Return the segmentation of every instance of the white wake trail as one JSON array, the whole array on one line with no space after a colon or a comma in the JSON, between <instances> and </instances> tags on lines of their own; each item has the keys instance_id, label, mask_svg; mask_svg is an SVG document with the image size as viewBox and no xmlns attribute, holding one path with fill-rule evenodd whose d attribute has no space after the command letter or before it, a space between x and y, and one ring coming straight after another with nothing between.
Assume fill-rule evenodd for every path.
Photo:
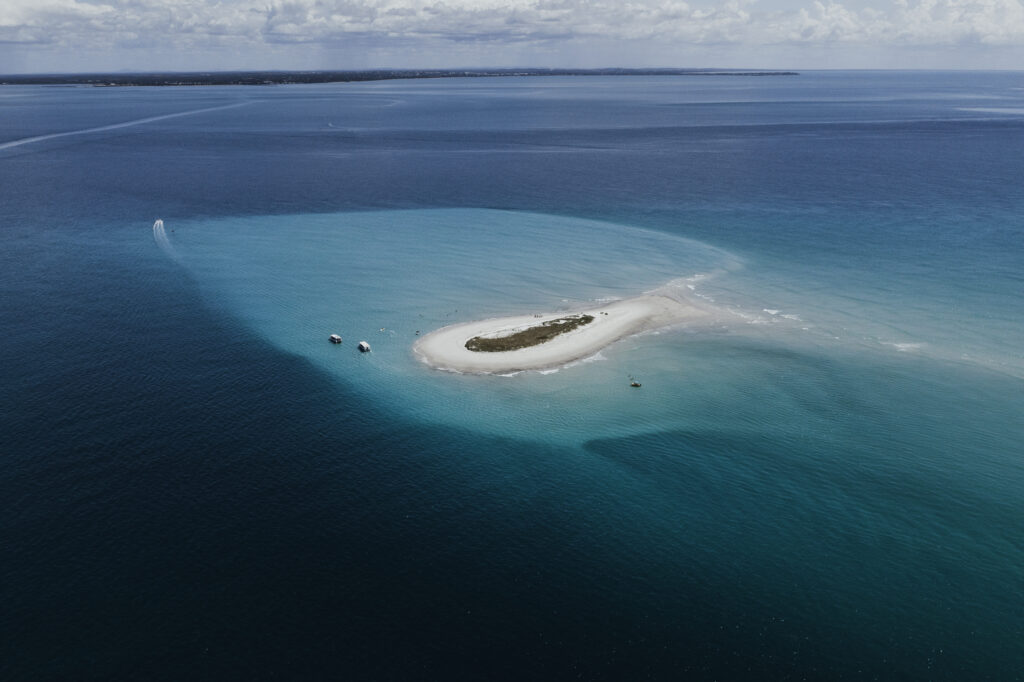
<instances>
[{"instance_id":1,"label":"white wake trail","mask_svg":"<svg viewBox=\"0 0 1024 682\"><path fill-rule=\"evenodd\" d=\"M163 220L158 218L153 225L153 231L154 239L161 250L169 257L176 262L180 264L180 258L170 242L165 230Z\"/></svg>"},{"instance_id":2,"label":"white wake trail","mask_svg":"<svg viewBox=\"0 0 1024 682\"><path fill-rule=\"evenodd\" d=\"M199 109L138 119L110 125L91 128L37 136L0 143L0 150L12 148L43 141L70 136L90 134L100 132L135 126L157 121L244 106L251 102L245 101L226 105Z\"/></svg>"}]
</instances>

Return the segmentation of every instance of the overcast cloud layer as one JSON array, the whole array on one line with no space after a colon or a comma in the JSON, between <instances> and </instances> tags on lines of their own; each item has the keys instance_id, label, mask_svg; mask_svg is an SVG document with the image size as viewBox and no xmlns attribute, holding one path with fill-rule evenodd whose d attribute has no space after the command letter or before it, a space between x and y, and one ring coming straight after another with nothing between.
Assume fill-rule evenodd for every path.
<instances>
[{"instance_id":1,"label":"overcast cloud layer","mask_svg":"<svg viewBox=\"0 0 1024 682\"><path fill-rule=\"evenodd\" d=\"M1024 68L1024 0L848 0L844 3L813 0L733 0L716 4L663 0L290 0L0 0L0 72L168 69L434 67L483 66L712 66L755 68L870 67L911 68Z\"/></svg>"}]
</instances>

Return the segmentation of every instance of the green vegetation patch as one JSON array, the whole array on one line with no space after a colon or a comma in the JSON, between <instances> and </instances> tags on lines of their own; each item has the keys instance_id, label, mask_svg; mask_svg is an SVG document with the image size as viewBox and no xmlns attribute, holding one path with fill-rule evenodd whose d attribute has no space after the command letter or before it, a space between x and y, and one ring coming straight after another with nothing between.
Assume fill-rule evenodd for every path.
<instances>
[{"instance_id":1,"label":"green vegetation patch","mask_svg":"<svg viewBox=\"0 0 1024 682\"><path fill-rule=\"evenodd\" d=\"M546 342L557 336L573 330L593 321L594 317L590 315L583 314L570 316L548 321L507 336L492 338L480 336L468 340L465 345L468 350L482 352L499 352L508 351L535 346Z\"/></svg>"}]
</instances>

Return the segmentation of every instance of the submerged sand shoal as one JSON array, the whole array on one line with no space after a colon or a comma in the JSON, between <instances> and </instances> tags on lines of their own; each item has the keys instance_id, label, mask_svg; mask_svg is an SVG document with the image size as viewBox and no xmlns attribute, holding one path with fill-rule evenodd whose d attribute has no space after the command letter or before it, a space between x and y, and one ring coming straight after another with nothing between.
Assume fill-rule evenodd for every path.
<instances>
[{"instance_id":1,"label":"submerged sand shoal","mask_svg":"<svg viewBox=\"0 0 1024 682\"><path fill-rule=\"evenodd\" d=\"M578 311L497 318L451 325L422 336L414 346L414 352L427 364L434 368L469 373L491 373L504 374L518 371L549 369L591 356L615 341L634 334L675 324L710 318L709 312L695 304L656 294L647 294ZM469 351L464 344L475 336L502 336L564 317L569 314L585 314L593 316L593 321L538 345L510 351L494 352Z\"/></svg>"}]
</instances>

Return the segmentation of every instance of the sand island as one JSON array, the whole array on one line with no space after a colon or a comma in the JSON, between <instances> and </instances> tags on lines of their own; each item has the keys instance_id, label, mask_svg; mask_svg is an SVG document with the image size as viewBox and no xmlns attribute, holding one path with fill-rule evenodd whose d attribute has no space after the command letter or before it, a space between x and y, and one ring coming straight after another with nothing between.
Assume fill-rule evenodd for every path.
<instances>
[{"instance_id":1,"label":"sand island","mask_svg":"<svg viewBox=\"0 0 1024 682\"><path fill-rule=\"evenodd\" d=\"M651 293L602 305L582 311L506 317L450 325L421 337L414 346L414 352L427 364L434 368L467 373L493 373L502 374L526 370L549 369L591 356L610 344L627 336L680 323L709 321L712 316L710 311L694 303L655 293Z\"/></svg>"}]
</instances>

